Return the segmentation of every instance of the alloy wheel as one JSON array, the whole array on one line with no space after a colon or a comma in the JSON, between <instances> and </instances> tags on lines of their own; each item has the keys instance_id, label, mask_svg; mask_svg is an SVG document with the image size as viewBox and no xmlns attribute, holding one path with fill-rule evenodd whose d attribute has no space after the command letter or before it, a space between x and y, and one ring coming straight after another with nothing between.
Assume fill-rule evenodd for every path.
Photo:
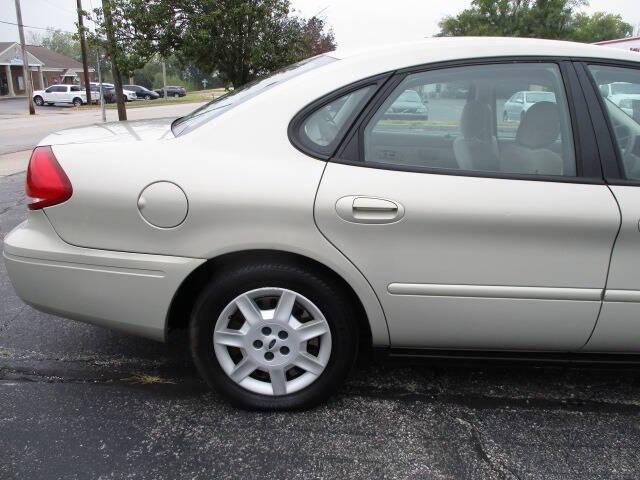
<instances>
[{"instance_id":1,"label":"alloy wheel","mask_svg":"<svg viewBox=\"0 0 640 480\"><path fill-rule=\"evenodd\" d=\"M240 386L252 392L264 395L284 395L296 392L312 384L325 370L331 355L331 334L329 325L319 308L305 297L291 290L280 288L259 288L239 295L225 307L216 322L213 337L215 356L227 376Z\"/></svg>"}]
</instances>

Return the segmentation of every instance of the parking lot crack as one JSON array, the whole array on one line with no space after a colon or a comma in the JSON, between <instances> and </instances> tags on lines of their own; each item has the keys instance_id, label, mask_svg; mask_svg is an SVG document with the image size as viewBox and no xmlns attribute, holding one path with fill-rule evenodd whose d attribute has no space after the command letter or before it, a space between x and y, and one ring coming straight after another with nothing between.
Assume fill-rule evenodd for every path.
<instances>
[{"instance_id":1,"label":"parking lot crack","mask_svg":"<svg viewBox=\"0 0 640 480\"><path fill-rule=\"evenodd\" d=\"M463 426L469 433L472 444L474 449L478 455L490 469L497 473L502 479L509 480L522 480L518 473L508 466L505 461L500 459L501 453L500 448L486 433L478 423L465 419L446 412L444 414L457 423Z\"/></svg>"}]
</instances>

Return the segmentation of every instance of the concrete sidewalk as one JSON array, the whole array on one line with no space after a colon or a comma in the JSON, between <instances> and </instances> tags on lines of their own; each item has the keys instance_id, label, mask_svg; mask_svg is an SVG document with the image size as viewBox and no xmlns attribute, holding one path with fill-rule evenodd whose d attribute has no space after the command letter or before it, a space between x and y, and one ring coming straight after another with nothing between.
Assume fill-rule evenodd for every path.
<instances>
[{"instance_id":1,"label":"concrete sidewalk","mask_svg":"<svg viewBox=\"0 0 640 480\"><path fill-rule=\"evenodd\" d=\"M28 164L32 150L26 150L22 151L0 155L0 178L9 175L24 171L27 169Z\"/></svg>"}]
</instances>

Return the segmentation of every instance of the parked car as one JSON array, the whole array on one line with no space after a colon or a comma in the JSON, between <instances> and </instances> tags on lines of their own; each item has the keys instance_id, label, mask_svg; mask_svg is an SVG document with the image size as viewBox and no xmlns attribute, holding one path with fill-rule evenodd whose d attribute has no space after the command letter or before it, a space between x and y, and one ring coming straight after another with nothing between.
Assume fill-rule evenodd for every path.
<instances>
[{"instance_id":1,"label":"parked car","mask_svg":"<svg viewBox=\"0 0 640 480\"><path fill-rule=\"evenodd\" d=\"M167 93L167 97L181 97L186 96L186 88L179 86L166 86ZM164 89L161 88L153 90L161 97L164 98Z\"/></svg>"},{"instance_id":2,"label":"parked car","mask_svg":"<svg viewBox=\"0 0 640 480\"><path fill-rule=\"evenodd\" d=\"M606 99L622 109L628 116L633 116L633 101L640 101L640 85L635 84L628 82L613 82L611 83L604 84L599 87L602 94Z\"/></svg>"},{"instance_id":3,"label":"parked car","mask_svg":"<svg viewBox=\"0 0 640 480\"><path fill-rule=\"evenodd\" d=\"M145 87L137 85L124 85L123 88L130 91L135 92L137 99L150 100L160 98L159 94L155 92L150 90Z\"/></svg>"},{"instance_id":4,"label":"parked car","mask_svg":"<svg viewBox=\"0 0 640 480\"><path fill-rule=\"evenodd\" d=\"M116 101L115 86L110 83L103 83L103 93L106 103L115 103ZM125 102L137 100L137 96L136 92L127 89L123 87L123 93ZM98 92L100 83L92 82L90 84L93 92L94 88Z\"/></svg>"},{"instance_id":5,"label":"parked car","mask_svg":"<svg viewBox=\"0 0 640 480\"><path fill-rule=\"evenodd\" d=\"M520 121L523 117L526 111L533 105L539 102L551 102L555 104L556 100L554 92L548 91L519 91L512 95L505 103L503 113L503 121L517 120Z\"/></svg>"},{"instance_id":6,"label":"parked car","mask_svg":"<svg viewBox=\"0 0 640 480\"><path fill-rule=\"evenodd\" d=\"M57 84L59 85L53 85L43 90L38 90L33 93L33 100L35 104L39 106L48 105L52 105L56 103L66 103L71 104L77 107L87 103L86 92L83 87L76 85Z\"/></svg>"},{"instance_id":7,"label":"parked car","mask_svg":"<svg viewBox=\"0 0 640 480\"><path fill-rule=\"evenodd\" d=\"M419 118L424 120L428 120L428 111L426 106L419 94L414 89L408 89L401 93L393 103L389 109L387 116L389 117L406 118Z\"/></svg>"},{"instance_id":8,"label":"parked car","mask_svg":"<svg viewBox=\"0 0 640 480\"><path fill-rule=\"evenodd\" d=\"M394 356L528 358L550 361L640 358L640 247L638 227L640 196L640 125L601 95L597 86L621 79L640 85L640 62L637 53L585 44L510 38L440 38L360 53L338 51L308 59L219 98L181 118L133 121L68 129L45 137L33 152L27 172L28 219L4 238L5 265L17 292L30 305L44 311L154 339L185 338L201 375L222 395L241 407L278 410L313 406L337 390L350 371L359 350ZM406 90L429 91L463 83L470 86L462 108L455 99L446 99L429 123L396 122L394 129L380 128L398 96ZM500 93L513 84L554 93L527 108L515 134L504 136L497 118Z\"/></svg>"}]
</instances>

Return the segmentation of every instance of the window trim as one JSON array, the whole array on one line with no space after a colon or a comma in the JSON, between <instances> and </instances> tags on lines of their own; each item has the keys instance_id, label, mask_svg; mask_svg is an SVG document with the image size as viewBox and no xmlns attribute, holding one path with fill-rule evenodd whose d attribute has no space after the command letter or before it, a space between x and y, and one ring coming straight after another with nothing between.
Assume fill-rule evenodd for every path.
<instances>
[{"instance_id":1,"label":"window trim","mask_svg":"<svg viewBox=\"0 0 640 480\"><path fill-rule=\"evenodd\" d=\"M590 59L577 62L578 74L585 93L590 114L594 122L594 127L602 161L602 166L606 183L611 185L640 186L640 179L627 179L625 176L623 162L612 125L602 96L599 91L593 75L589 69L590 65L619 68L625 68L640 70L640 63L605 59Z\"/></svg>"},{"instance_id":2,"label":"window trim","mask_svg":"<svg viewBox=\"0 0 640 480\"><path fill-rule=\"evenodd\" d=\"M590 184L604 184L599 152L594 143L590 145L581 139L594 138L593 128L590 121L582 116L576 114L577 108L586 111L585 102L571 58L551 56L521 56L517 57L488 57L432 63L399 69L370 101L345 137L335 156L330 159L332 162L368 168L420 173L488 178ZM370 120L385 100L407 75L450 68L499 64L520 64L531 64L540 63L552 63L557 65L565 92L571 125L576 165L576 176L554 176L461 170L416 166L397 165L364 161L364 130Z\"/></svg>"},{"instance_id":3,"label":"window trim","mask_svg":"<svg viewBox=\"0 0 640 480\"><path fill-rule=\"evenodd\" d=\"M334 156L336 152L341 148L347 133L358 120L369 104L379 91L381 86L385 84L393 74L393 72L388 72L361 80L342 87L331 92L310 103L298 112L289 123L287 131L289 140L294 147L309 156L322 160L327 161ZM338 132L336 136L336 141L324 148L319 146L316 148L312 148L305 144L300 137L300 130L306 120L317 111L332 102L344 96L367 87L373 87L360 110L353 115Z\"/></svg>"}]
</instances>

